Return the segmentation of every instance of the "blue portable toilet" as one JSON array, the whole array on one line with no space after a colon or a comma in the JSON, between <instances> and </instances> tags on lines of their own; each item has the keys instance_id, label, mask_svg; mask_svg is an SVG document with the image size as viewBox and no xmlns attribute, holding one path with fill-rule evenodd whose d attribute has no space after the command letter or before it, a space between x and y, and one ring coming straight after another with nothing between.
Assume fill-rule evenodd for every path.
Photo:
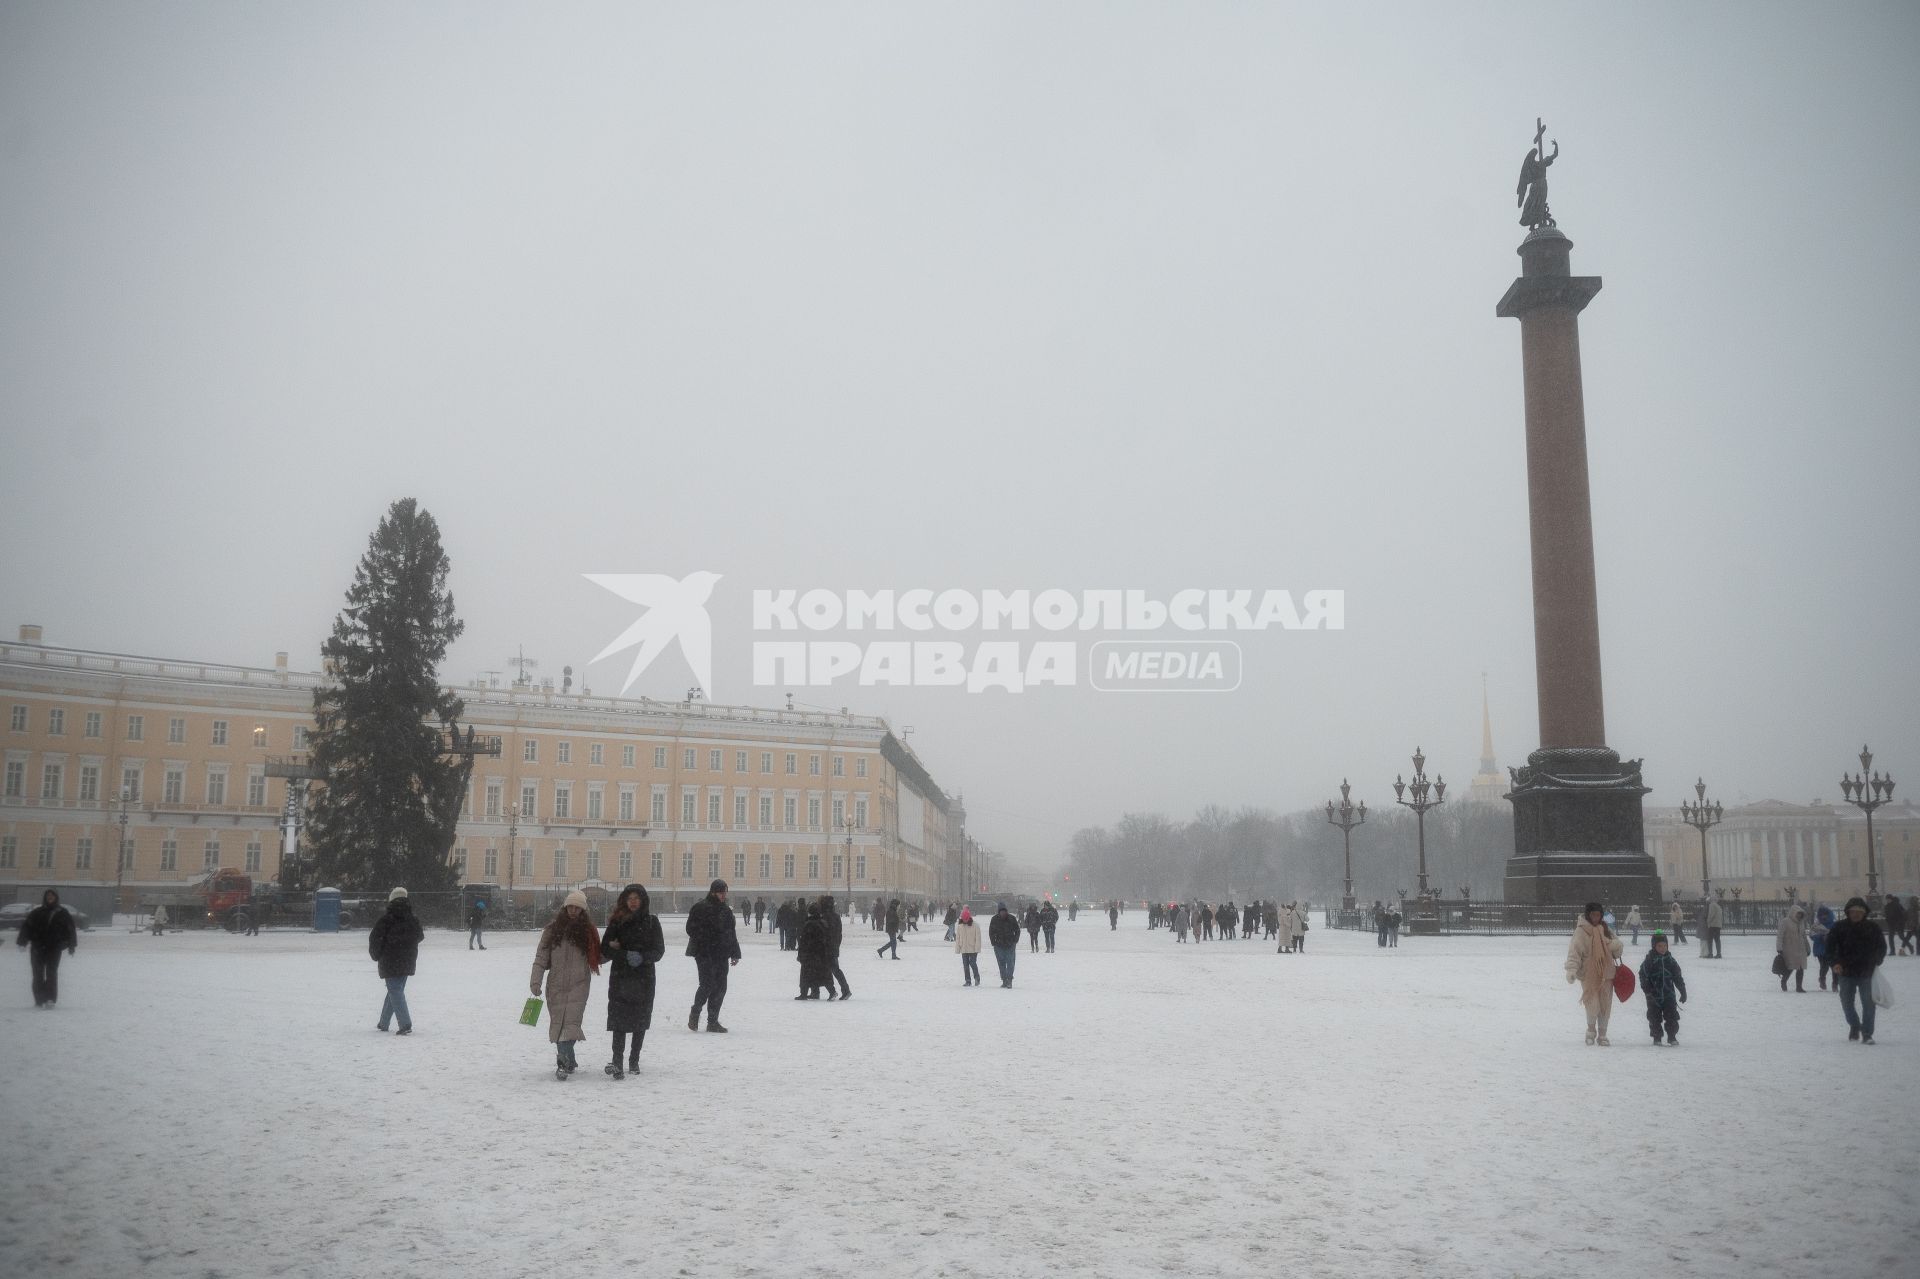
<instances>
[{"instance_id":1,"label":"blue portable toilet","mask_svg":"<svg viewBox=\"0 0 1920 1279\"><path fill-rule=\"evenodd\" d=\"M336 888L326 887L317 890L314 896L314 930L320 932L337 933L340 929L342 891Z\"/></svg>"}]
</instances>

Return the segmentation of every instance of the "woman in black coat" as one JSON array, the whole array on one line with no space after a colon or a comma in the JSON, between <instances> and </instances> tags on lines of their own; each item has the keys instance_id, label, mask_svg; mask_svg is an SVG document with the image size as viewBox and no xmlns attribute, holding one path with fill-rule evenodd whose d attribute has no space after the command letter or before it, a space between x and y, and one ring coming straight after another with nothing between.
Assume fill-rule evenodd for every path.
<instances>
[{"instance_id":1,"label":"woman in black coat","mask_svg":"<svg viewBox=\"0 0 1920 1279\"><path fill-rule=\"evenodd\" d=\"M664 955L664 937L658 918L651 913L649 895L643 886L635 882L623 889L602 938L601 950L609 969L607 1025L613 1036L612 1060L604 1072L617 1080L638 1069L638 1059L651 1016L656 990L656 964ZM631 1048L627 1049L627 1036L631 1035ZM627 1065L622 1069L623 1051Z\"/></svg>"},{"instance_id":2,"label":"woman in black coat","mask_svg":"<svg viewBox=\"0 0 1920 1279\"><path fill-rule=\"evenodd\" d=\"M835 998L830 951L829 931L818 903L807 906L805 922L799 930L797 948L800 967L800 993L796 999L818 999L820 987L825 986L830 1000Z\"/></svg>"}]
</instances>

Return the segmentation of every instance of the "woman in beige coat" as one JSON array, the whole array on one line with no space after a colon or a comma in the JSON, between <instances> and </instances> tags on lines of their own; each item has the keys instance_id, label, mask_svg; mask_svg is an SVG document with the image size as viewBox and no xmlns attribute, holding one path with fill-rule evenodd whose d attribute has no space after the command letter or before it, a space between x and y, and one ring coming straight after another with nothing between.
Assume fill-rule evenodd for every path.
<instances>
[{"instance_id":1,"label":"woman in beige coat","mask_svg":"<svg viewBox=\"0 0 1920 1279\"><path fill-rule=\"evenodd\" d=\"M1788 975L1793 974L1798 992L1804 993L1804 974L1810 950L1810 944L1803 910L1796 905L1789 910L1778 926L1776 937L1777 952L1784 961L1784 968L1780 975L1781 990L1787 990Z\"/></svg>"},{"instance_id":2,"label":"woman in beige coat","mask_svg":"<svg viewBox=\"0 0 1920 1279\"><path fill-rule=\"evenodd\" d=\"M1607 1028L1615 993L1612 981L1623 948L1621 942L1604 920L1604 907L1599 902L1590 902L1570 941L1565 964L1566 979L1569 984L1579 983L1587 1022L1586 1044L1608 1046Z\"/></svg>"},{"instance_id":3,"label":"woman in beige coat","mask_svg":"<svg viewBox=\"0 0 1920 1279\"><path fill-rule=\"evenodd\" d=\"M543 973L549 1017L549 1040L557 1046L556 1078L563 1081L578 1067L574 1044L585 1040L583 1023L593 976L599 972L600 952L598 937L588 913L585 895L577 889L568 894L561 910L541 933L530 977L532 995L541 996Z\"/></svg>"}]
</instances>

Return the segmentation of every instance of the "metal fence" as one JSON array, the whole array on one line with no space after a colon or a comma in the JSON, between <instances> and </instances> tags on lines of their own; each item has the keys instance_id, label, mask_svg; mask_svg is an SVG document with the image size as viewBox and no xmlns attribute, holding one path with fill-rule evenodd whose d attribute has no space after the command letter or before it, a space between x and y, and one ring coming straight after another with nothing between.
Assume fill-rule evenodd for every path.
<instances>
[{"instance_id":1,"label":"metal fence","mask_svg":"<svg viewBox=\"0 0 1920 1279\"><path fill-rule=\"evenodd\" d=\"M1402 914L1401 935L1529 935L1570 933L1581 915L1577 907L1506 903L1497 900L1440 899L1425 904L1412 898L1392 904ZM1810 903L1791 899L1757 900L1731 898L1721 900L1721 934L1773 934L1786 913L1797 906L1805 910L1809 922L1818 904L1828 905L1838 917L1842 903ZM1330 908L1326 913L1327 927L1371 932L1375 927L1370 906L1349 913ZM1642 909L1642 934L1658 929L1669 931L1670 903ZM1699 901L1682 901L1685 936L1694 937L1702 917ZM1625 910L1615 910L1615 931L1627 932Z\"/></svg>"}]
</instances>

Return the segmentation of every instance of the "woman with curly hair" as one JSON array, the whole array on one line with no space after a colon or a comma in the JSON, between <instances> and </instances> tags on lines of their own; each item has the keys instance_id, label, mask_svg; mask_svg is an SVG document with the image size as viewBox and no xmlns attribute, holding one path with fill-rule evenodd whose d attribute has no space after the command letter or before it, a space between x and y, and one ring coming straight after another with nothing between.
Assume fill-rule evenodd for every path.
<instances>
[{"instance_id":1,"label":"woman with curly hair","mask_svg":"<svg viewBox=\"0 0 1920 1279\"><path fill-rule=\"evenodd\" d=\"M638 1070L640 1050L650 1023L656 988L656 964L664 956L664 937L658 918L650 912L650 898L644 886L634 883L627 885L613 911L600 944L609 965L607 1025L613 1039L612 1061L604 1071L617 1081ZM626 1066L622 1069L623 1050L626 1054ZM631 1049L625 1044L631 1034Z\"/></svg>"},{"instance_id":2,"label":"woman with curly hair","mask_svg":"<svg viewBox=\"0 0 1920 1279\"><path fill-rule=\"evenodd\" d=\"M530 978L531 993L538 998L542 993L543 973L549 1017L549 1040L556 1045L556 1078L563 1081L578 1065L574 1045L585 1040L583 1022L593 976L599 972L601 953L599 939L588 913L586 896L580 890L569 892L560 911L541 933Z\"/></svg>"}]
</instances>

